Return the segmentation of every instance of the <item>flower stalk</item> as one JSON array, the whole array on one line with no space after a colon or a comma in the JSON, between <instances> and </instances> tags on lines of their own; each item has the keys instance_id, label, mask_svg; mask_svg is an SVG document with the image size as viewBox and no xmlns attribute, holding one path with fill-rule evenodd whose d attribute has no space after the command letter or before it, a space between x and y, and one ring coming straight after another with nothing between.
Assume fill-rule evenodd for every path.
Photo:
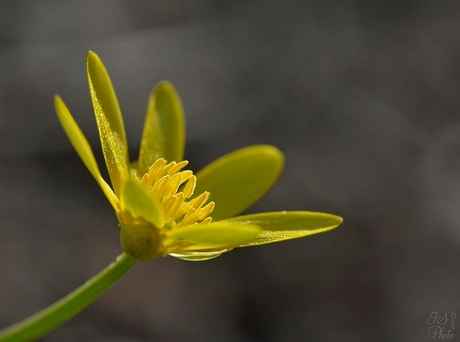
<instances>
[{"instance_id":1,"label":"flower stalk","mask_svg":"<svg viewBox=\"0 0 460 342\"><path fill-rule=\"evenodd\" d=\"M123 253L113 262L98 274L69 294L48 307L13 325L0 331L0 342L23 342L32 341L46 334L67 321L85 308L99 297L129 270L138 261Z\"/></svg>"}]
</instances>

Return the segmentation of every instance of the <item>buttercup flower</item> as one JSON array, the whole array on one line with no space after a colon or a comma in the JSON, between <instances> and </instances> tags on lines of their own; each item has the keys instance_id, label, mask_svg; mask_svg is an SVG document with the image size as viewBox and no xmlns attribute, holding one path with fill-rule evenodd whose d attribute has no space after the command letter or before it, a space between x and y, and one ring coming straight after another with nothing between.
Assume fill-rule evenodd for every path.
<instances>
[{"instance_id":1,"label":"buttercup flower","mask_svg":"<svg viewBox=\"0 0 460 342\"><path fill-rule=\"evenodd\" d=\"M137 260L148 260L168 255L187 260L206 260L216 257L237 247L253 246L301 237L330 230L341 224L342 218L330 214L298 211L290 212L285 211L237 216L255 202L270 189L282 171L284 160L282 153L271 145L257 145L244 148L222 157L209 165L195 175L189 170L184 170L188 162L183 160L185 141L185 126L182 103L173 86L167 82L159 83L150 96L138 160L130 163L124 125L116 96L109 77L99 57L90 51L87 56L87 77L103 152L112 187L103 179L90 146L60 96L55 96L55 107L60 121L73 146L99 185L115 211L121 228L121 241L124 252Z\"/></svg>"}]
</instances>

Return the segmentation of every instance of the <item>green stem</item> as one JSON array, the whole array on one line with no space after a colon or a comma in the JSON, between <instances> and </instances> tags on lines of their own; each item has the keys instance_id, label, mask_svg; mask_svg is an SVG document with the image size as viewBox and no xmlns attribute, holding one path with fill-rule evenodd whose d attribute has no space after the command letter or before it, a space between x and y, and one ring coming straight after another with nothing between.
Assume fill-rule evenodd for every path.
<instances>
[{"instance_id":1,"label":"green stem","mask_svg":"<svg viewBox=\"0 0 460 342\"><path fill-rule=\"evenodd\" d=\"M0 331L0 342L22 342L31 341L49 332L65 322L74 316L94 301L130 269L136 262L136 260L123 253L112 263L98 274L71 293L48 307L17 323Z\"/></svg>"}]
</instances>

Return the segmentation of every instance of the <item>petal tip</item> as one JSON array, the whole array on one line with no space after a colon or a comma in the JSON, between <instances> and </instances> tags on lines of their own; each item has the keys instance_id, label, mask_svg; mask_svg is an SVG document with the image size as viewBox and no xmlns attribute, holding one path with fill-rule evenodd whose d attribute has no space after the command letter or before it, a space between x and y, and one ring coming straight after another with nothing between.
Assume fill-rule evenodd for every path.
<instances>
[{"instance_id":1,"label":"petal tip","mask_svg":"<svg viewBox=\"0 0 460 342\"><path fill-rule=\"evenodd\" d=\"M57 107L62 104L63 104L63 101L61 97L57 94L55 94L54 97L54 105L57 112Z\"/></svg>"},{"instance_id":2,"label":"petal tip","mask_svg":"<svg viewBox=\"0 0 460 342\"><path fill-rule=\"evenodd\" d=\"M97 70L104 70L105 72L105 68L99 56L94 52L90 50L87 54L86 61L86 65L88 77L92 77L90 75L90 71L91 69L94 73Z\"/></svg>"},{"instance_id":3,"label":"petal tip","mask_svg":"<svg viewBox=\"0 0 460 342\"><path fill-rule=\"evenodd\" d=\"M339 226L343 223L343 218L339 216L333 215L336 220L336 223L334 227L335 228Z\"/></svg>"},{"instance_id":4,"label":"petal tip","mask_svg":"<svg viewBox=\"0 0 460 342\"><path fill-rule=\"evenodd\" d=\"M264 152L267 156L272 157L282 168L284 165L285 158L283 153L276 147L272 145L261 145L262 152Z\"/></svg>"},{"instance_id":5,"label":"petal tip","mask_svg":"<svg viewBox=\"0 0 460 342\"><path fill-rule=\"evenodd\" d=\"M99 57L96 53L91 50L89 50L87 54L87 61L91 59L99 59Z\"/></svg>"}]
</instances>

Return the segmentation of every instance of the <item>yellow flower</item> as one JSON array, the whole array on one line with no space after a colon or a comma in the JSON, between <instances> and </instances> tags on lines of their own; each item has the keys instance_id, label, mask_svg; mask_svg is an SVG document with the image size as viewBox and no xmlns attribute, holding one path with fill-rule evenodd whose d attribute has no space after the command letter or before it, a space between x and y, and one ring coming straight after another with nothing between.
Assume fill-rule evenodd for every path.
<instances>
[{"instance_id":1,"label":"yellow flower","mask_svg":"<svg viewBox=\"0 0 460 342\"><path fill-rule=\"evenodd\" d=\"M167 82L159 83L150 95L138 161L130 163L124 126L117 99L107 72L98 56L90 51L87 56L87 77L103 152L112 187L108 185L102 177L91 148L60 96L55 96L55 108L62 126L78 154L99 185L117 214L121 231L121 242L125 253L139 260L148 260L161 256L171 255L186 260L207 260L218 256L236 247L253 246L301 237L333 229L343 222L341 218L330 214L310 212L275 212L236 216L255 202L271 188L282 171L284 160L282 153L271 145L257 145L244 148L220 158L203 169L195 176L191 171L182 169L188 164L183 159L185 143L185 123L181 101L173 86Z\"/></svg>"}]
</instances>

